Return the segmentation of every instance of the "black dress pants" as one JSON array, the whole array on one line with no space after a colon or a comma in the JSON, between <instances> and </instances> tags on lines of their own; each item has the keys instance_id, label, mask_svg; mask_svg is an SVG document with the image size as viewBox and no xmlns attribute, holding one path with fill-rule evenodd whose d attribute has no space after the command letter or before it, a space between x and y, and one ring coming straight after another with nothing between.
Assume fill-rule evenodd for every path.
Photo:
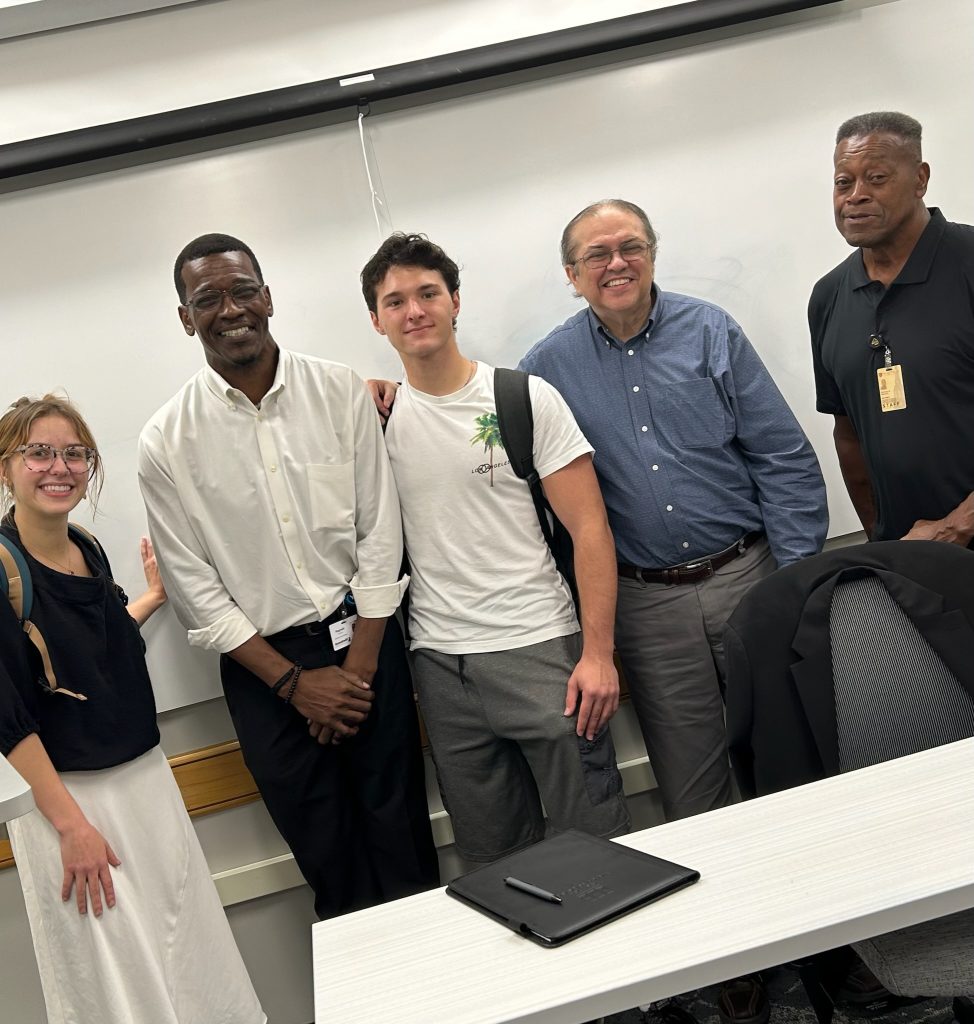
<instances>
[{"instance_id":1,"label":"black dress pants","mask_svg":"<svg viewBox=\"0 0 974 1024\"><path fill-rule=\"evenodd\" d=\"M246 765L253 775L270 814L315 895L315 910L321 920L438 886L439 881L437 857L430 828L417 716L401 630L394 619L388 620L372 685L376 698L358 734L335 745L321 745L309 735L307 720L251 673L225 654L221 659L221 680ZM308 669L342 664L347 651L333 652L327 628L322 634L269 640L280 653Z\"/></svg>"}]
</instances>

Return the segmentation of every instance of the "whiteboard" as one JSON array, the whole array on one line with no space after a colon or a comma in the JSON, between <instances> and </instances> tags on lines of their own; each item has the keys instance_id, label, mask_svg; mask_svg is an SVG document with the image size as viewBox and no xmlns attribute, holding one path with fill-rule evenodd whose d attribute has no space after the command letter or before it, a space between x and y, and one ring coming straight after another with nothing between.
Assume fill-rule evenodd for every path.
<instances>
[{"instance_id":1,"label":"whiteboard","mask_svg":"<svg viewBox=\"0 0 974 1024\"><path fill-rule=\"evenodd\" d=\"M832 222L830 177L833 133L844 117L870 109L901 109L921 119L932 175L928 200L953 220L974 221L974 6L963 0L889 0L835 5L811 17L772 20L744 32L655 48L619 64L492 90L366 119L390 224L401 230L426 232L462 265L460 344L469 356L512 366L531 345L578 308L559 265L558 241L563 224L586 203L609 195L630 198L646 208L661 238L656 275L661 288L697 295L722 305L743 325L816 447L828 480L833 536L858 529L832 454L831 419L815 413L805 309L810 288L849 251ZM137 550L145 519L135 477L135 442L143 424L202 364L202 349L179 325L170 268L179 249L196 234L222 230L243 238L255 249L275 298L274 336L282 346L348 363L363 376L401 376L393 351L371 328L356 277L378 242L355 124L349 123L0 196L4 402L64 385L90 420L106 462L107 480L95 529L107 546L120 582L136 593L140 572ZM150 663L161 711L217 695L216 656L190 648L167 609L149 624Z\"/></svg>"}]
</instances>

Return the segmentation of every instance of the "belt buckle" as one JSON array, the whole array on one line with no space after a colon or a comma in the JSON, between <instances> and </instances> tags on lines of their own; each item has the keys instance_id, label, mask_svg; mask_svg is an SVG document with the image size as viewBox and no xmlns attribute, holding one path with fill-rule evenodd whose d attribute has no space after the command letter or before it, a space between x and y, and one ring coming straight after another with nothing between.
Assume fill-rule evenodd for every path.
<instances>
[{"instance_id":1,"label":"belt buckle","mask_svg":"<svg viewBox=\"0 0 974 1024\"><path fill-rule=\"evenodd\" d=\"M320 621L316 621L311 623L307 623L302 626L307 636L317 636L321 634L325 631L324 623Z\"/></svg>"},{"instance_id":2,"label":"belt buckle","mask_svg":"<svg viewBox=\"0 0 974 1024\"><path fill-rule=\"evenodd\" d=\"M702 577L705 579L713 577L715 573L710 557L692 562L688 562L683 566L681 571L689 573L702 568L706 570L705 575Z\"/></svg>"}]
</instances>

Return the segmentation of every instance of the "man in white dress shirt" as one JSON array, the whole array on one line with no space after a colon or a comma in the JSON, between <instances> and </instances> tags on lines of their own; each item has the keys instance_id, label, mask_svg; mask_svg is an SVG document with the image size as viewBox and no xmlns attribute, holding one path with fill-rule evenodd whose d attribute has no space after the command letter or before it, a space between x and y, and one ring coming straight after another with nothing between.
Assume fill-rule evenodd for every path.
<instances>
[{"instance_id":1,"label":"man in white dress shirt","mask_svg":"<svg viewBox=\"0 0 974 1024\"><path fill-rule=\"evenodd\" d=\"M400 507L374 407L360 379L346 366L281 350L268 331L274 305L255 256L242 241L211 233L186 245L174 265L180 320L188 336L199 335L207 364L149 421L140 438L139 473L151 533L167 591L191 644L220 651L222 683L244 756L272 816L315 894L315 909L322 919L437 885L436 855L430 831L416 716L402 636L392 615L402 598Z\"/></svg>"}]
</instances>

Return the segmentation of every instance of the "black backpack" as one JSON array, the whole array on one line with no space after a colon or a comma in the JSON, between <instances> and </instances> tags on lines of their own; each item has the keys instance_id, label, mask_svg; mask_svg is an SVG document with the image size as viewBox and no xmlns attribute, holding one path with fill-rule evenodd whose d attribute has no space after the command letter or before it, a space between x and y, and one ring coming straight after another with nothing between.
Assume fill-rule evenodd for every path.
<instances>
[{"instance_id":1,"label":"black backpack","mask_svg":"<svg viewBox=\"0 0 974 1024\"><path fill-rule=\"evenodd\" d=\"M528 483L542 532L559 570L569 587L577 610L579 602L574 569L573 546L570 534L554 514L544 494L542 484L535 467L533 455L534 426L529 387L529 375L521 371L504 368L494 368L495 405L501 439L515 475Z\"/></svg>"}]
</instances>

